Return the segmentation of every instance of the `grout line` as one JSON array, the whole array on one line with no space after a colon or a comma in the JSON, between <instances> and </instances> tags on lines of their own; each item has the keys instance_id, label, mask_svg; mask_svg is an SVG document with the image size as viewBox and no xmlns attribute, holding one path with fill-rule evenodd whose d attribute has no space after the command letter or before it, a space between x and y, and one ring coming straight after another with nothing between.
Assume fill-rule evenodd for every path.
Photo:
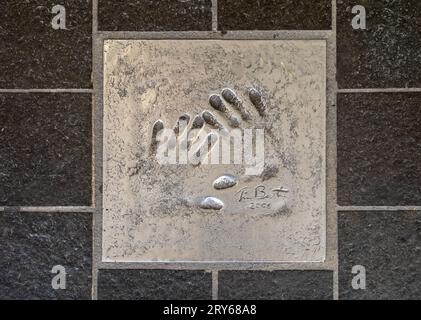
<instances>
[{"instance_id":1,"label":"grout line","mask_svg":"<svg viewBox=\"0 0 421 320\"><path fill-rule=\"evenodd\" d=\"M92 273L91 292L91 299L94 300L98 300L98 273L99 275L98 269L94 268L93 262L92 264Z\"/></svg>"},{"instance_id":2,"label":"grout line","mask_svg":"<svg viewBox=\"0 0 421 320\"><path fill-rule=\"evenodd\" d=\"M95 160L96 159L95 148L96 143L95 142L95 107L96 95L94 92L91 97L91 165L92 163L91 172L91 202L95 208L95 195L96 191L95 184L95 175L96 171Z\"/></svg>"},{"instance_id":3,"label":"grout line","mask_svg":"<svg viewBox=\"0 0 421 320\"><path fill-rule=\"evenodd\" d=\"M62 88L58 89L0 89L0 93L91 93L94 91L91 89L80 89L82 88L76 89L65 89Z\"/></svg>"},{"instance_id":4,"label":"grout line","mask_svg":"<svg viewBox=\"0 0 421 320\"><path fill-rule=\"evenodd\" d=\"M331 105L329 118L330 120L330 127L328 129L331 134L328 144L331 149L331 152L327 154L327 161L331 161L330 172L332 175L329 187L326 191L330 193L333 192L333 195L327 196L327 199L331 199L331 202L328 202L329 208L327 215L331 222L328 226L327 234L330 236L330 240L333 246L332 251L333 257L331 257L334 265L333 274L333 300L339 300L339 276L338 241L337 221L338 217L335 207L337 202L337 130L337 111L336 107L337 103L337 98L338 86L336 78L337 78L337 36L337 5L336 0L332 0L332 40L332 47L330 53L330 60L329 62L331 74L331 87L328 87L333 97L331 97Z\"/></svg>"},{"instance_id":5,"label":"grout line","mask_svg":"<svg viewBox=\"0 0 421 320\"><path fill-rule=\"evenodd\" d=\"M336 270L333 271L333 300L339 300L339 265L337 265Z\"/></svg>"},{"instance_id":6,"label":"grout line","mask_svg":"<svg viewBox=\"0 0 421 320\"><path fill-rule=\"evenodd\" d=\"M102 162L102 157L97 154L98 145L102 145L99 140L102 139L102 135L98 134L98 121L102 122L102 115L99 111L100 91L98 88L98 76L101 69L100 65L102 62L101 55L102 49L98 43L97 39L98 29L98 0L93 0L92 5L92 83L93 87L92 106L92 186L92 202L95 207L95 209L92 220L92 300L98 300L98 270L97 266L98 244L98 229L101 230L102 224L97 222L102 219L97 217L101 215L101 208L98 208L98 201L97 201L99 186L97 177L100 166L96 165L99 158Z\"/></svg>"},{"instance_id":7,"label":"grout line","mask_svg":"<svg viewBox=\"0 0 421 320\"><path fill-rule=\"evenodd\" d=\"M409 92L421 92L421 88L360 88L362 89L357 88L355 89L338 89L338 93L389 93L404 92L402 93Z\"/></svg>"},{"instance_id":8,"label":"grout line","mask_svg":"<svg viewBox=\"0 0 421 320\"><path fill-rule=\"evenodd\" d=\"M206 270L217 271L222 269L225 270L259 270L263 271L286 270L334 270L335 266L333 263L323 262L302 262L290 263L278 262L280 263L272 262L223 262L174 262L111 262L97 261L97 269L154 269L177 270Z\"/></svg>"},{"instance_id":9,"label":"grout line","mask_svg":"<svg viewBox=\"0 0 421 320\"><path fill-rule=\"evenodd\" d=\"M98 0L93 0L92 5L92 36L98 32Z\"/></svg>"},{"instance_id":10,"label":"grout line","mask_svg":"<svg viewBox=\"0 0 421 320\"><path fill-rule=\"evenodd\" d=\"M172 39L192 40L199 39L208 40L216 39L221 40L225 39L230 40L317 40L329 38L332 34L332 30L265 30L263 31L252 30L248 31L227 31L226 33L211 31L178 31L156 32L130 31L98 31L98 34L105 39L138 39L149 40Z\"/></svg>"},{"instance_id":11,"label":"grout line","mask_svg":"<svg viewBox=\"0 0 421 320\"><path fill-rule=\"evenodd\" d=\"M212 271L212 300L218 300L218 272L219 271L216 270Z\"/></svg>"},{"instance_id":12,"label":"grout line","mask_svg":"<svg viewBox=\"0 0 421 320\"><path fill-rule=\"evenodd\" d=\"M93 215L93 245L92 265L93 273L93 282L92 297L95 301L98 297L98 272L102 259L102 180L102 168L103 164L102 147L103 132L102 130L103 120L102 97L103 60L103 42L104 40L100 34L97 33L93 35L93 60L93 74L94 100L93 113L94 117L93 128L93 150L94 154L93 158L94 172L93 171L94 182L93 186L94 190L93 194L95 207L96 209Z\"/></svg>"},{"instance_id":13,"label":"grout line","mask_svg":"<svg viewBox=\"0 0 421 320\"><path fill-rule=\"evenodd\" d=\"M212 29L213 31L217 31L218 29L218 5L217 0L212 0Z\"/></svg>"},{"instance_id":14,"label":"grout line","mask_svg":"<svg viewBox=\"0 0 421 320\"><path fill-rule=\"evenodd\" d=\"M337 211L421 211L421 206L337 206Z\"/></svg>"},{"instance_id":15,"label":"grout line","mask_svg":"<svg viewBox=\"0 0 421 320\"><path fill-rule=\"evenodd\" d=\"M0 207L0 211L9 212L32 212L55 213L91 213L95 211L95 208L91 207L83 206L42 206L38 207L32 206L34 207L26 206L9 206L5 207Z\"/></svg>"}]
</instances>

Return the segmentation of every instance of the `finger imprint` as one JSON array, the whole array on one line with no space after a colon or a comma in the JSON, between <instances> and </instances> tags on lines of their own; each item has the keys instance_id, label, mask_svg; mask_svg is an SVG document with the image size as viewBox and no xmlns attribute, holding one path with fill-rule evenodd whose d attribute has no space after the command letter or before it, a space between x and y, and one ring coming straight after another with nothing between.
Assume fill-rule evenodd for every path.
<instances>
[{"instance_id":1,"label":"finger imprint","mask_svg":"<svg viewBox=\"0 0 421 320\"><path fill-rule=\"evenodd\" d=\"M240 113L243 120L249 120L251 117L250 113L246 110L242 102L237 95L232 89L226 88L227 89L223 89L222 94L221 92L223 98L229 103L233 105Z\"/></svg>"},{"instance_id":2,"label":"finger imprint","mask_svg":"<svg viewBox=\"0 0 421 320\"><path fill-rule=\"evenodd\" d=\"M255 88L250 88L248 91L249 96L250 100L255 107L259 113L260 116L265 116L266 110L266 104L260 91L259 91Z\"/></svg>"},{"instance_id":3,"label":"finger imprint","mask_svg":"<svg viewBox=\"0 0 421 320\"><path fill-rule=\"evenodd\" d=\"M210 96L209 101L210 105L216 110L224 114L227 118L229 122L232 127L239 127L240 123L239 119L233 115L225 105L220 96L216 94Z\"/></svg>"},{"instance_id":4,"label":"finger imprint","mask_svg":"<svg viewBox=\"0 0 421 320\"><path fill-rule=\"evenodd\" d=\"M193 120L192 124L191 129L201 129L203 127L205 123L203 117L200 115L196 115L194 119Z\"/></svg>"},{"instance_id":5,"label":"finger imprint","mask_svg":"<svg viewBox=\"0 0 421 320\"><path fill-rule=\"evenodd\" d=\"M190 115L188 114L182 114L179 118L175 127L174 126L174 131L176 135L178 135L183 132L182 131L186 129L190 121Z\"/></svg>"},{"instance_id":6,"label":"finger imprint","mask_svg":"<svg viewBox=\"0 0 421 320\"><path fill-rule=\"evenodd\" d=\"M152 131L151 147L151 151L154 152L156 151L158 143L158 134L164 129L164 125L163 121L159 119L154 123Z\"/></svg>"},{"instance_id":7,"label":"finger imprint","mask_svg":"<svg viewBox=\"0 0 421 320\"><path fill-rule=\"evenodd\" d=\"M223 125L214 114L207 110L205 110L204 112L203 110L202 116L205 122L210 126L215 129L217 129L221 131L226 131L225 127Z\"/></svg>"},{"instance_id":8,"label":"finger imprint","mask_svg":"<svg viewBox=\"0 0 421 320\"><path fill-rule=\"evenodd\" d=\"M211 132L206 136L205 141L201 144L199 148L195 153L196 166L202 163L204 159L210 152L215 145L218 140L218 134Z\"/></svg>"},{"instance_id":9,"label":"finger imprint","mask_svg":"<svg viewBox=\"0 0 421 320\"><path fill-rule=\"evenodd\" d=\"M213 210L219 210L223 209L224 205L224 203L219 199L215 197L206 197L204 198L199 200L198 206L202 209Z\"/></svg>"},{"instance_id":10,"label":"finger imprint","mask_svg":"<svg viewBox=\"0 0 421 320\"><path fill-rule=\"evenodd\" d=\"M200 115L196 115L192 122L192 124L190 130L190 131L195 130L200 130L204 127L205 123L205 122L202 116ZM195 142L198 137L198 135L194 136L195 137L190 137L190 133L189 131L187 145L187 149L190 149L190 146Z\"/></svg>"},{"instance_id":11,"label":"finger imprint","mask_svg":"<svg viewBox=\"0 0 421 320\"><path fill-rule=\"evenodd\" d=\"M172 149L176 147L177 143L177 137L179 137L183 134L187 127L190 120L190 115L185 113L180 116L179 117L175 126L173 130L174 132L174 136L169 140L168 145L169 149Z\"/></svg>"},{"instance_id":12,"label":"finger imprint","mask_svg":"<svg viewBox=\"0 0 421 320\"><path fill-rule=\"evenodd\" d=\"M227 174L217 178L213 183L213 187L218 190L226 189L230 188L234 186L238 183L238 181L237 177L234 176L229 174Z\"/></svg>"}]
</instances>

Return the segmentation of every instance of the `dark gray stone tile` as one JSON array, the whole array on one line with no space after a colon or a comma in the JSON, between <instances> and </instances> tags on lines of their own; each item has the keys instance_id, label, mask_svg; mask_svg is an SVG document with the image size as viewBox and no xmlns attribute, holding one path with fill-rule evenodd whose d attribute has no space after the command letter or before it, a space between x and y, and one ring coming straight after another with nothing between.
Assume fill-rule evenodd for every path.
<instances>
[{"instance_id":1,"label":"dark gray stone tile","mask_svg":"<svg viewBox=\"0 0 421 320\"><path fill-rule=\"evenodd\" d=\"M421 87L421 0L404 0L398 1L392 0L372 1L337 0L337 52L338 84L340 88L412 87ZM367 30L354 30L351 25L352 18L356 15L351 12L353 5L364 5L367 13Z\"/></svg>"},{"instance_id":2,"label":"dark gray stone tile","mask_svg":"<svg viewBox=\"0 0 421 320\"><path fill-rule=\"evenodd\" d=\"M211 299L212 281L211 273L203 271L181 270L99 270L98 281L98 298L104 300L206 300Z\"/></svg>"},{"instance_id":3,"label":"dark gray stone tile","mask_svg":"<svg viewBox=\"0 0 421 320\"><path fill-rule=\"evenodd\" d=\"M331 29L331 21L332 9L330 0L262 0L258 1L254 0L239 0L235 1L227 0L218 0L218 29L223 31L226 30L280 30L284 29L311 30L322 30Z\"/></svg>"},{"instance_id":4,"label":"dark gray stone tile","mask_svg":"<svg viewBox=\"0 0 421 320\"><path fill-rule=\"evenodd\" d=\"M26 206L91 205L92 158L92 106L90 94L0 94L0 206Z\"/></svg>"},{"instance_id":5,"label":"dark gray stone tile","mask_svg":"<svg viewBox=\"0 0 421 320\"><path fill-rule=\"evenodd\" d=\"M339 253L339 281L340 299L349 299L353 300L360 299L421 299L421 212L340 212L338 219ZM353 290L352 285L352 279L357 275L351 273L354 265L362 265L366 271L366 290Z\"/></svg>"},{"instance_id":6,"label":"dark gray stone tile","mask_svg":"<svg viewBox=\"0 0 421 320\"><path fill-rule=\"evenodd\" d=\"M420 123L421 115L421 93L372 93L362 94L338 94L337 142L338 160L337 198L339 205L421 205L421 127Z\"/></svg>"},{"instance_id":7,"label":"dark gray stone tile","mask_svg":"<svg viewBox=\"0 0 421 320\"><path fill-rule=\"evenodd\" d=\"M324 300L333 299L333 271L302 271L294 270L292 271L219 271L218 285L219 291L218 295L219 299L230 300Z\"/></svg>"},{"instance_id":8,"label":"dark gray stone tile","mask_svg":"<svg viewBox=\"0 0 421 320\"><path fill-rule=\"evenodd\" d=\"M0 1L0 88L86 88L91 87L91 65L92 5L91 0L82 1L76 0L63 0L56 2L45 0L22 1L18 0ZM53 30L51 23L53 18L52 9L57 3L66 7L66 24L67 30Z\"/></svg>"},{"instance_id":9,"label":"dark gray stone tile","mask_svg":"<svg viewBox=\"0 0 421 320\"><path fill-rule=\"evenodd\" d=\"M188 0L184 1L172 0L130 0L126 1L104 0L99 0L99 29L106 31L204 31L212 29L212 15L211 10L212 4L212 0Z\"/></svg>"},{"instance_id":10,"label":"dark gray stone tile","mask_svg":"<svg viewBox=\"0 0 421 320\"><path fill-rule=\"evenodd\" d=\"M92 223L90 214L80 213L10 213L0 213L0 250L1 254L0 263L0 299L91 299L91 288L92 242L91 235ZM52 285L52 278L58 274L52 272L52 268L57 265L65 267L66 277L66 289L53 290Z\"/></svg>"}]
</instances>

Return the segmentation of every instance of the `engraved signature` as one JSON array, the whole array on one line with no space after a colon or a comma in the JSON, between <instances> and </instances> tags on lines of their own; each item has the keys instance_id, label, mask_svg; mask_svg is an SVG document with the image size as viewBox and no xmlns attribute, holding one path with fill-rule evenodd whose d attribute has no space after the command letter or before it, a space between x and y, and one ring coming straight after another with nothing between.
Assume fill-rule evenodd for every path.
<instances>
[{"instance_id":1,"label":"engraved signature","mask_svg":"<svg viewBox=\"0 0 421 320\"><path fill-rule=\"evenodd\" d=\"M234 194L237 196L238 203L239 202L255 200L261 200L279 198L285 198L287 193L290 191L286 188L282 187L272 189L268 189L265 185L259 185L255 187L246 186L242 188Z\"/></svg>"}]
</instances>

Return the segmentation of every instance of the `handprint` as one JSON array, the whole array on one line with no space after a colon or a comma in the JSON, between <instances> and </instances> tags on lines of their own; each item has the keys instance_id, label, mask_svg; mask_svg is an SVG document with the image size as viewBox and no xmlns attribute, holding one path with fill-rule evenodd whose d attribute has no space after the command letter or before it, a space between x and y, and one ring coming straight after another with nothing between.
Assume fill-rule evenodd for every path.
<instances>
[{"instance_id":1,"label":"handprint","mask_svg":"<svg viewBox=\"0 0 421 320\"><path fill-rule=\"evenodd\" d=\"M206 124L213 129L218 130L219 134L228 135L229 131L218 118L215 114L208 110L204 110L201 114L195 116L189 128L191 118L189 114L183 114L179 117L177 122L173 129L174 135L170 135L166 141L168 148L172 149L176 147L178 141L180 148L186 148L189 152L199 137L199 134ZM216 111L225 117L230 127L237 128L241 126L241 121L226 105L224 100L238 111L241 115L242 120L247 121L251 119L251 113L244 107L243 103L236 93L231 89L226 88L222 90L221 95L213 94L209 97L209 105ZM211 132L205 138L194 153L197 156L194 164L200 164L218 140L218 134ZM265 112L266 106L261 93L255 88L250 88L248 92L250 100L255 107L261 117L265 117ZM152 156L156 154L158 145L160 140L159 134L165 129L163 121L159 119L154 123L152 131L151 152ZM183 136L188 140L177 138ZM197 133L196 137L193 133Z\"/></svg>"},{"instance_id":2,"label":"handprint","mask_svg":"<svg viewBox=\"0 0 421 320\"><path fill-rule=\"evenodd\" d=\"M213 111L205 109L201 113L194 116L193 121L190 115L185 113L180 115L174 127L170 130L170 134L163 138L160 134L165 128L164 124L162 120L157 120L154 124L152 129L151 154L156 155L158 151L158 144L164 145L164 149L172 150L179 146L179 150L186 150L189 155L190 162L194 167L202 165L208 156L221 137L229 136L232 129L236 129L244 127L243 122L249 123L253 118L253 114L262 118L266 116L266 104L262 94L258 89L253 87L246 90L252 106L255 108L255 112L246 108L236 92L228 88L222 90L220 94L214 94L210 95L208 102ZM213 196L196 197L193 201L187 201L189 205L196 206L203 209L221 210L224 206L223 201ZM240 179L232 174L224 174L215 179L212 185L215 190L222 190L231 188L237 185ZM211 133L206 133L205 127L213 129Z\"/></svg>"}]
</instances>

